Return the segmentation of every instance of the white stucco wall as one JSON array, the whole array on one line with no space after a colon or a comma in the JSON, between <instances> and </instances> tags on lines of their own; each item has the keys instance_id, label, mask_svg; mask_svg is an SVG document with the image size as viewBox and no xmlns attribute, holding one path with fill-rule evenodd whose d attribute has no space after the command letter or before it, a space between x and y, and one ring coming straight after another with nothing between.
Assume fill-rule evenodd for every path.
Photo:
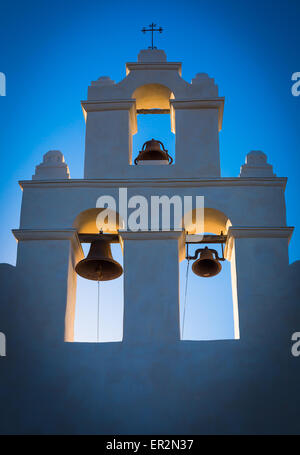
<instances>
[{"instance_id":1,"label":"white stucco wall","mask_svg":"<svg viewBox=\"0 0 300 455\"><path fill-rule=\"evenodd\" d=\"M276 177L262 152L251 152L242 168L240 177L220 178L218 133L221 127L224 99L219 97L214 80L199 72L190 84L181 78L181 64L167 62L164 53L146 50L139 55L138 63L127 63L127 76L118 84L106 77L94 81L88 91L88 100L82 103L87 122L85 180L70 179L61 154L56 166L38 168L33 180L20 182L23 192L20 225L14 232L18 245L17 266L0 265L1 302L0 307L0 329L7 337L7 355L1 359L0 400L6 416L1 420L0 433L19 434L35 433L40 434L187 434L298 433L300 362L291 353L291 334L299 329L299 261L289 265L288 244L294 228L287 227L284 194L286 179ZM75 265L83 256L75 222L81 212L95 208L99 195L112 195L117 200L119 187L128 189L128 197L141 194L149 201L152 195L204 196L204 207L221 211L220 219L228 220L225 256L231 262L236 340L199 341L180 341L178 314L178 264L183 259L185 232L120 232L124 258L124 340L116 343L72 343L76 292ZM176 164L172 166L129 166L131 137L136 127L135 101L131 98L136 89L147 84L162 84L175 96L170 98L171 115L176 135ZM214 225L211 218L206 226Z\"/></svg>"}]
</instances>

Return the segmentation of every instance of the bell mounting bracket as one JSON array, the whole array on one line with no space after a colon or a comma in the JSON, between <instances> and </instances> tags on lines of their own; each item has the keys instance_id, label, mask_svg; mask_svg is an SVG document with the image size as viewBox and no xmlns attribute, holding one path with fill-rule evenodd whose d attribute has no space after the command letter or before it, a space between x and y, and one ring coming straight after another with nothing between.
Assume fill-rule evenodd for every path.
<instances>
[{"instance_id":1,"label":"bell mounting bracket","mask_svg":"<svg viewBox=\"0 0 300 455\"><path fill-rule=\"evenodd\" d=\"M85 233L83 234L78 234L78 236L80 243L92 243L93 241L100 240L104 240L110 243L119 243L119 238L118 234L91 233Z\"/></svg>"},{"instance_id":2,"label":"bell mounting bracket","mask_svg":"<svg viewBox=\"0 0 300 455\"><path fill-rule=\"evenodd\" d=\"M225 244L227 239L227 236L222 234L224 233L222 231L220 235L212 235L208 234L201 236L201 240L198 240L196 235L196 240L194 241L187 241L186 243L187 247L186 258L188 260L192 260L197 259L200 253L206 249L208 249L208 247L202 248L198 248L195 252L194 256L189 256L188 250L190 244L221 244L222 252L222 257L219 257L218 252L214 249L209 248L210 251L215 254L215 258L220 261L225 261L224 255L223 244ZM190 236L191 239L194 236Z\"/></svg>"},{"instance_id":3,"label":"bell mounting bracket","mask_svg":"<svg viewBox=\"0 0 300 455\"><path fill-rule=\"evenodd\" d=\"M204 248L202 248L196 249L194 256L191 256L187 255L186 258L188 260L193 260L197 259L200 253L206 250L208 250L215 254L215 258L219 261L223 261L227 260L222 256L223 257L219 257L217 250L206 247Z\"/></svg>"}]
</instances>

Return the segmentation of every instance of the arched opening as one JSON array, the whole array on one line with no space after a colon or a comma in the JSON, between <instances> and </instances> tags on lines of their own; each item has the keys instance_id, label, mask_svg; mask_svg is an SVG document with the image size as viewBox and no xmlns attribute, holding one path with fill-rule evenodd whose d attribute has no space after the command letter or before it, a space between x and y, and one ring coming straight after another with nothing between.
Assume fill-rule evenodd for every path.
<instances>
[{"instance_id":1,"label":"arched opening","mask_svg":"<svg viewBox=\"0 0 300 455\"><path fill-rule=\"evenodd\" d=\"M123 335L123 276L111 281L103 281L99 282L99 295L98 292L98 283L81 277L77 274L77 286L74 331L74 342L115 342L122 341ZM73 225L79 234L94 234L99 233L99 224L96 218L105 208L92 208L81 212L76 218ZM116 224L109 224L107 217L106 223L102 227L103 232L113 234L117 233L117 229L122 226L121 216L115 211ZM123 256L120 243L112 243L111 246L112 257L123 266ZM89 251L90 243L82 243L85 258ZM99 308L98 305L98 296L99 298Z\"/></svg>"},{"instance_id":2,"label":"arched opening","mask_svg":"<svg viewBox=\"0 0 300 455\"><path fill-rule=\"evenodd\" d=\"M98 215L105 210L106 210L107 215L104 219L105 223L101 227L102 231L108 233L117 233L119 228L123 227L123 221L121 217L118 212L114 212L103 207L93 208L85 210L78 215L75 219L73 226L79 234L88 233L99 233L100 226L98 220ZM109 217L109 211L113 216Z\"/></svg>"},{"instance_id":3,"label":"arched opening","mask_svg":"<svg viewBox=\"0 0 300 455\"><path fill-rule=\"evenodd\" d=\"M191 260L189 266L186 259L180 263L180 306L181 340L202 340L235 339L239 339L239 328L236 283L235 261L233 256L230 262L226 260L221 262L222 270L218 275L208 278L199 277L192 272L192 266L193 260ZM194 232L194 225L190 223L184 227L189 234L211 234L220 235L222 231L225 236L231 223L228 217L222 212L216 209L210 208L204 208L204 232ZM217 250L220 257L222 256L222 249L220 244L190 244L188 247L189 255L192 256L197 248L203 248L206 246ZM191 215L189 218L195 223L195 211ZM188 284L186 289L186 281L188 278Z\"/></svg>"},{"instance_id":4,"label":"arched opening","mask_svg":"<svg viewBox=\"0 0 300 455\"><path fill-rule=\"evenodd\" d=\"M150 110L154 109L159 110L170 110L170 104L169 100L174 99L174 95L172 91L167 87L163 85L159 84L147 84L137 88L133 93L132 96L136 101L136 107L138 114L142 111Z\"/></svg>"},{"instance_id":5,"label":"arched opening","mask_svg":"<svg viewBox=\"0 0 300 455\"><path fill-rule=\"evenodd\" d=\"M231 225L229 218L222 212L216 209L204 207L204 229L203 233L210 233L218 235L222 232L225 234L227 233L228 229ZM191 216L186 216L187 223L184 219L183 223L185 230L190 234L202 234L199 232L195 232L196 209L191 211Z\"/></svg>"},{"instance_id":6,"label":"arched opening","mask_svg":"<svg viewBox=\"0 0 300 455\"><path fill-rule=\"evenodd\" d=\"M137 132L133 137L133 144L132 165L135 159L145 142L153 138L162 142L173 159L173 163L175 163L175 132L174 123L170 115L170 99L175 99L173 92L166 86L159 84L147 84L137 88L131 96L136 100L137 120Z\"/></svg>"}]
</instances>

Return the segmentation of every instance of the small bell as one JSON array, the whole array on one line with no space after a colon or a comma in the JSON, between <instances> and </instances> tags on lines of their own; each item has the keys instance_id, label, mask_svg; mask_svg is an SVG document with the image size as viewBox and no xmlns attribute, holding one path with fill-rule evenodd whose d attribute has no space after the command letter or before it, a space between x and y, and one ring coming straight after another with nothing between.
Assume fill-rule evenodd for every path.
<instances>
[{"instance_id":1,"label":"small bell","mask_svg":"<svg viewBox=\"0 0 300 455\"><path fill-rule=\"evenodd\" d=\"M171 156L169 155L162 142L154 139L151 139L151 140L144 143L142 149L137 157L134 161L135 164L138 164L139 161L152 160L160 160L169 161L169 164L172 164L173 160Z\"/></svg>"},{"instance_id":2,"label":"small bell","mask_svg":"<svg viewBox=\"0 0 300 455\"><path fill-rule=\"evenodd\" d=\"M106 281L115 279L122 275L123 269L121 265L116 261L112 257L110 243L105 240L96 240L91 243L90 249L88 254L86 258L77 263L75 270L78 274L84 278L91 280L98 281Z\"/></svg>"},{"instance_id":3,"label":"small bell","mask_svg":"<svg viewBox=\"0 0 300 455\"><path fill-rule=\"evenodd\" d=\"M214 258L213 254L213 250L210 250L207 246L200 252L200 258L195 261L192 266L192 269L195 274L202 277L212 277L216 275L221 271L222 267L220 263L217 258Z\"/></svg>"}]
</instances>

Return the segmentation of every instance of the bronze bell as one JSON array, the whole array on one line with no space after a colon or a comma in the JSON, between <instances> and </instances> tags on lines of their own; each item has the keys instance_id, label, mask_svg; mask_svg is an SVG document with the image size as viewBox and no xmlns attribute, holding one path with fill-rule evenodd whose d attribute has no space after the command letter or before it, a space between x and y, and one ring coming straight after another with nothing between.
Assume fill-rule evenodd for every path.
<instances>
[{"instance_id":1,"label":"bronze bell","mask_svg":"<svg viewBox=\"0 0 300 455\"><path fill-rule=\"evenodd\" d=\"M112 257L110 243L105 240L96 240L91 243L90 249L88 254L86 258L77 263L75 270L78 274L84 278L91 280L100 281L106 281L115 279L122 275L123 269L121 265L116 261Z\"/></svg>"},{"instance_id":2,"label":"bronze bell","mask_svg":"<svg viewBox=\"0 0 300 455\"><path fill-rule=\"evenodd\" d=\"M134 161L135 165L136 164L140 161L149 160L165 160L169 161L169 164L172 164L173 160L171 156L169 155L162 142L154 139L151 139L151 140L144 143L142 149L137 157Z\"/></svg>"},{"instance_id":3,"label":"bronze bell","mask_svg":"<svg viewBox=\"0 0 300 455\"><path fill-rule=\"evenodd\" d=\"M220 263L217 258L214 258L213 254L214 250L212 250L206 247L200 252L200 258L195 261L192 266L192 269L195 274L202 277L212 277L216 275L221 271L222 267Z\"/></svg>"}]
</instances>

